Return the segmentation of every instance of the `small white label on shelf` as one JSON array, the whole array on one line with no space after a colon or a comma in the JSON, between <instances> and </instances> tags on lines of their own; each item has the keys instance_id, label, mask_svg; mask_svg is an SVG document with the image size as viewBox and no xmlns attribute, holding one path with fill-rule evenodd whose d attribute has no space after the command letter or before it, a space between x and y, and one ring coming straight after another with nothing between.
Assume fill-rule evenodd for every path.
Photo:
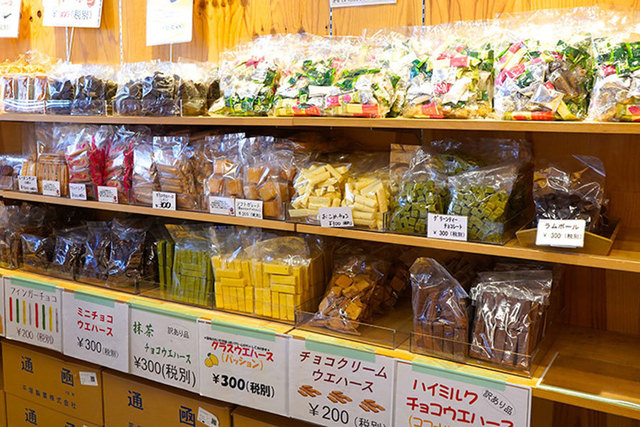
<instances>
[{"instance_id":1,"label":"small white label on shelf","mask_svg":"<svg viewBox=\"0 0 640 427\"><path fill-rule=\"evenodd\" d=\"M468 219L466 216L446 215L428 213L427 237L437 239L463 241L467 241L467 229Z\"/></svg>"},{"instance_id":2,"label":"small white label on shelf","mask_svg":"<svg viewBox=\"0 0 640 427\"><path fill-rule=\"evenodd\" d=\"M198 348L198 330L197 319L170 312L163 313L148 307L132 304L130 310L129 330L130 338L129 372L133 374L171 386L181 388L191 392L198 392L200 388Z\"/></svg>"},{"instance_id":3,"label":"small white label on shelf","mask_svg":"<svg viewBox=\"0 0 640 427\"><path fill-rule=\"evenodd\" d=\"M259 200L235 199L236 215L237 217L241 217L255 219L263 219L263 202Z\"/></svg>"},{"instance_id":4,"label":"small white label on shelf","mask_svg":"<svg viewBox=\"0 0 640 427\"><path fill-rule=\"evenodd\" d=\"M19 34L19 25L21 10L21 0L5 0L0 3L0 38L17 38Z\"/></svg>"},{"instance_id":5,"label":"small white label on shelf","mask_svg":"<svg viewBox=\"0 0 640 427\"><path fill-rule=\"evenodd\" d=\"M323 342L292 338L290 343L289 376L290 416L299 419L325 426L392 426L394 373L395 362L392 358L375 354L372 349L362 349L352 346L335 344L329 341ZM408 426L405 419L402 424L396 425Z\"/></svg>"},{"instance_id":6,"label":"small white label on shelf","mask_svg":"<svg viewBox=\"0 0 640 427\"><path fill-rule=\"evenodd\" d=\"M235 216L235 199L230 197L210 196L209 203L209 210L211 214L225 215L230 216Z\"/></svg>"},{"instance_id":7,"label":"small white label on shelf","mask_svg":"<svg viewBox=\"0 0 640 427\"><path fill-rule=\"evenodd\" d=\"M153 191L152 194L152 207L155 209L176 211L176 194L168 192L161 192Z\"/></svg>"},{"instance_id":8,"label":"small white label on shelf","mask_svg":"<svg viewBox=\"0 0 640 427\"><path fill-rule=\"evenodd\" d=\"M35 193L38 191L37 178L34 176L18 176L18 186L20 192L26 192Z\"/></svg>"},{"instance_id":9,"label":"small white label on shelf","mask_svg":"<svg viewBox=\"0 0 640 427\"><path fill-rule=\"evenodd\" d=\"M288 394L286 368L288 360L288 352L289 336L275 333L269 330L253 329L249 326L228 324L220 322L199 320L199 341L200 391L202 395L282 415L287 415L287 398Z\"/></svg>"},{"instance_id":10,"label":"small white label on shelf","mask_svg":"<svg viewBox=\"0 0 640 427\"><path fill-rule=\"evenodd\" d=\"M198 407L197 418L198 422L202 423L208 427L219 427L219 420L215 415L200 407Z\"/></svg>"},{"instance_id":11,"label":"small white label on shelf","mask_svg":"<svg viewBox=\"0 0 640 427\"><path fill-rule=\"evenodd\" d=\"M586 222L583 220L556 220L542 219L538 222L536 238L536 246L548 246L564 248L582 248L584 245L584 238Z\"/></svg>"},{"instance_id":12,"label":"small white label on shelf","mask_svg":"<svg viewBox=\"0 0 640 427\"><path fill-rule=\"evenodd\" d=\"M125 372L128 372L129 356L128 336L129 316L128 304L110 298L81 292L63 292L63 301L64 309L62 322L64 330L63 339L63 346L64 354L73 357Z\"/></svg>"},{"instance_id":13,"label":"small white label on shelf","mask_svg":"<svg viewBox=\"0 0 640 427\"><path fill-rule=\"evenodd\" d=\"M70 198L74 200L87 200L86 184L78 183L70 183L69 186L69 190Z\"/></svg>"},{"instance_id":14,"label":"small white label on shelf","mask_svg":"<svg viewBox=\"0 0 640 427\"><path fill-rule=\"evenodd\" d=\"M320 208L317 216L320 222L321 227L337 228L354 227L352 212L351 207L329 207L327 208Z\"/></svg>"},{"instance_id":15,"label":"small white label on shelf","mask_svg":"<svg viewBox=\"0 0 640 427\"><path fill-rule=\"evenodd\" d=\"M61 193L60 192L60 182L58 181L44 180L42 182L42 194L46 196L60 197Z\"/></svg>"},{"instance_id":16,"label":"small white label on shelf","mask_svg":"<svg viewBox=\"0 0 640 427\"><path fill-rule=\"evenodd\" d=\"M453 426L474 425L514 427L526 427L530 426L531 388L503 382L499 379L485 378L464 373L457 370L449 370L444 367L397 361L394 417L396 426L448 425Z\"/></svg>"},{"instance_id":17,"label":"small white label on shelf","mask_svg":"<svg viewBox=\"0 0 640 427\"><path fill-rule=\"evenodd\" d=\"M98 386L98 382L97 375L95 372L86 372L80 371L79 373L80 381L81 385L94 386Z\"/></svg>"},{"instance_id":18,"label":"small white label on shelf","mask_svg":"<svg viewBox=\"0 0 640 427\"><path fill-rule=\"evenodd\" d=\"M26 343L62 352L62 322L61 315L62 299L61 290L53 285L13 278L4 277L4 301L6 317L6 337Z\"/></svg>"},{"instance_id":19,"label":"small white label on shelf","mask_svg":"<svg viewBox=\"0 0 640 427\"><path fill-rule=\"evenodd\" d=\"M62 27L75 27L98 28L100 27L102 8L102 0L81 1L73 0L43 0L43 6L44 10L43 23L44 26Z\"/></svg>"},{"instance_id":20,"label":"small white label on shelf","mask_svg":"<svg viewBox=\"0 0 640 427\"><path fill-rule=\"evenodd\" d=\"M98 186L98 202L113 203L118 204L118 193L116 187L104 186Z\"/></svg>"},{"instance_id":21,"label":"small white label on shelf","mask_svg":"<svg viewBox=\"0 0 640 427\"><path fill-rule=\"evenodd\" d=\"M367 6L375 5L392 4L396 4L398 0L330 0L330 8L350 7Z\"/></svg>"}]
</instances>

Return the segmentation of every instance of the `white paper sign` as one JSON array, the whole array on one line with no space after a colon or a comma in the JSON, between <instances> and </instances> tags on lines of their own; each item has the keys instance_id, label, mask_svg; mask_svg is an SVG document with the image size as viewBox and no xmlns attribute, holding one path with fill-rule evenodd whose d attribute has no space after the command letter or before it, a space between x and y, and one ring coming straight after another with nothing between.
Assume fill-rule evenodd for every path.
<instances>
[{"instance_id":1,"label":"white paper sign","mask_svg":"<svg viewBox=\"0 0 640 427\"><path fill-rule=\"evenodd\" d=\"M231 216L235 216L235 199L230 197L210 196L209 201L209 212L212 214L224 215Z\"/></svg>"},{"instance_id":2,"label":"white paper sign","mask_svg":"<svg viewBox=\"0 0 640 427\"><path fill-rule=\"evenodd\" d=\"M261 330L201 320L199 325L201 394L210 397L282 415L287 415L288 388L287 388L288 336Z\"/></svg>"},{"instance_id":3,"label":"white paper sign","mask_svg":"<svg viewBox=\"0 0 640 427\"><path fill-rule=\"evenodd\" d=\"M62 322L61 315L62 299L61 290L55 286L16 278L4 277L4 297L5 313L7 313L6 324L6 337L15 340L58 351L62 351Z\"/></svg>"},{"instance_id":4,"label":"white paper sign","mask_svg":"<svg viewBox=\"0 0 640 427\"><path fill-rule=\"evenodd\" d=\"M263 219L263 202L259 200L235 199L236 213L236 217L242 217L256 219Z\"/></svg>"},{"instance_id":5,"label":"white paper sign","mask_svg":"<svg viewBox=\"0 0 640 427\"><path fill-rule=\"evenodd\" d=\"M332 207L324 208L320 207L317 216L322 227L337 228L352 227L354 226L352 213L352 209L349 207Z\"/></svg>"},{"instance_id":6,"label":"white paper sign","mask_svg":"<svg viewBox=\"0 0 640 427\"><path fill-rule=\"evenodd\" d=\"M330 0L330 8L351 7L366 6L375 5L392 4L396 4L398 0Z\"/></svg>"},{"instance_id":7,"label":"white paper sign","mask_svg":"<svg viewBox=\"0 0 640 427\"><path fill-rule=\"evenodd\" d=\"M98 202L113 203L118 204L118 193L116 187L104 186L98 186Z\"/></svg>"},{"instance_id":8,"label":"white paper sign","mask_svg":"<svg viewBox=\"0 0 640 427\"><path fill-rule=\"evenodd\" d=\"M585 220L556 220L542 219L538 221L536 240L536 246L548 246L566 248L580 248L584 246L584 237L586 224Z\"/></svg>"},{"instance_id":9,"label":"white paper sign","mask_svg":"<svg viewBox=\"0 0 640 427\"><path fill-rule=\"evenodd\" d=\"M34 193L38 191L37 178L34 176L18 176L18 187L20 192L27 192Z\"/></svg>"},{"instance_id":10,"label":"white paper sign","mask_svg":"<svg viewBox=\"0 0 640 427\"><path fill-rule=\"evenodd\" d=\"M19 33L19 25L21 9L21 0L0 0L0 38L17 38Z\"/></svg>"},{"instance_id":11,"label":"white paper sign","mask_svg":"<svg viewBox=\"0 0 640 427\"><path fill-rule=\"evenodd\" d=\"M70 198L74 200L87 200L86 184L76 183L70 183L69 186L69 190Z\"/></svg>"},{"instance_id":12,"label":"white paper sign","mask_svg":"<svg viewBox=\"0 0 640 427\"><path fill-rule=\"evenodd\" d=\"M80 371L79 373L80 381L81 385L92 386L98 386L98 382L97 375L95 372L86 372Z\"/></svg>"},{"instance_id":13,"label":"white paper sign","mask_svg":"<svg viewBox=\"0 0 640 427\"><path fill-rule=\"evenodd\" d=\"M398 361L396 377L395 393L396 399L394 413L395 427L407 427L433 425L454 426L475 426L528 427L530 422L531 388L478 377L468 377L462 374L422 365L413 365L407 362Z\"/></svg>"},{"instance_id":14,"label":"white paper sign","mask_svg":"<svg viewBox=\"0 0 640 427\"><path fill-rule=\"evenodd\" d=\"M394 363L393 359L364 350L307 340L291 339L289 369L290 416L299 419L326 426L350 426L373 425L390 427L392 420L392 408L393 396L391 392L394 382Z\"/></svg>"},{"instance_id":15,"label":"white paper sign","mask_svg":"<svg viewBox=\"0 0 640 427\"><path fill-rule=\"evenodd\" d=\"M128 372L128 325L129 311L126 303L81 292L64 292L63 299L64 354L73 357L125 372Z\"/></svg>"},{"instance_id":16,"label":"white paper sign","mask_svg":"<svg viewBox=\"0 0 640 427\"><path fill-rule=\"evenodd\" d=\"M193 0L147 0L146 45L150 46L166 44L190 42L192 38L193 14Z\"/></svg>"},{"instance_id":17,"label":"white paper sign","mask_svg":"<svg viewBox=\"0 0 640 427\"><path fill-rule=\"evenodd\" d=\"M75 27L96 28L100 27L102 8L102 0L43 0L44 13L43 26L66 27Z\"/></svg>"},{"instance_id":18,"label":"white paper sign","mask_svg":"<svg viewBox=\"0 0 640 427\"><path fill-rule=\"evenodd\" d=\"M176 211L176 194L168 192L161 192L153 191L152 194L152 207L155 209L167 210Z\"/></svg>"},{"instance_id":19,"label":"white paper sign","mask_svg":"<svg viewBox=\"0 0 640 427\"><path fill-rule=\"evenodd\" d=\"M427 237L431 238L447 240L467 241L467 236L468 218L465 216L449 215L445 215L428 213Z\"/></svg>"},{"instance_id":20,"label":"white paper sign","mask_svg":"<svg viewBox=\"0 0 640 427\"><path fill-rule=\"evenodd\" d=\"M197 420L201 423L208 427L219 427L219 420L215 415L200 407L199 406L197 414Z\"/></svg>"},{"instance_id":21,"label":"white paper sign","mask_svg":"<svg viewBox=\"0 0 640 427\"><path fill-rule=\"evenodd\" d=\"M132 304L130 314L130 357L129 364L131 373L168 385L198 393L200 389L198 347L198 330L197 319L178 314L162 313L145 307Z\"/></svg>"},{"instance_id":22,"label":"white paper sign","mask_svg":"<svg viewBox=\"0 0 640 427\"><path fill-rule=\"evenodd\" d=\"M60 182L58 181L44 180L42 182L42 194L46 196L60 197Z\"/></svg>"}]
</instances>

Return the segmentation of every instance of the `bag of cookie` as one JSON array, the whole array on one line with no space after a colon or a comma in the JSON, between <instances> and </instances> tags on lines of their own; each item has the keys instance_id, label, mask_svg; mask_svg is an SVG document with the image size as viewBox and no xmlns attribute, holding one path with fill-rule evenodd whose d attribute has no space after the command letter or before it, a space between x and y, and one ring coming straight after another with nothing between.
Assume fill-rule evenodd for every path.
<instances>
[{"instance_id":1,"label":"bag of cookie","mask_svg":"<svg viewBox=\"0 0 640 427\"><path fill-rule=\"evenodd\" d=\"M86 226L78 226L56 231L55 236L55 244L52 261L49 267L49 274L54 276L71 280L75 279L82 260L87 239Z\"/></svg>"},{"instance_id":2,"label":"bag of cookie","mask_svg":"<svg viewBox=\"0 0 640 427\"><path fill-rule=\"evenodd\" d=\"M107 271L111 250L109 236L110 230L109 223L102 221L91 221L86 223L85 233L86 239L81 259L80 259L76 276L77 280L91 283L99 285L104 285L107 280Z\"/></svg>"},{"instance_id":3,"label":"bag of cookie","mask_svg":"<svg viewBox=\"0 0 640 427\"><path fill-rule=\"evenodd\" d=\"M108 261L106 268L107 277L106 286L112 288L116 288L131 292L137 292L141 281L143 278L145 242L147 234L148 225L144 224L139 220L125 220L115 219L110 222L109 232L107 237L110 249Z\"/></svg>"},{"instance_id":4,"label":"bag of cookie","mask_svg":"<svg viewBox=\"0 0 640 427\"><path fill-rule=\"evenodd\" d=\"M79 72L78 76L75 80L74 85L75 89L74 96L71 106L71 115L106 115L109 111L113 99L117 90L117 85L114 80L115 72L112 66L104 64L84 64Z\"/></svg>"},{"instance_id":5,"label":"bag of cookie","mask_svg":"<svg viewBox=\"0 0 640 427\"><path fill-rule=\"evenodd\" d=\"M73 64L69 62L59 61L52 68L47 77L47 94L45 104L45 109L47 114L63 115L67 115L71 114L71 108L75 93L75 83L81 68L81 64Z\"/></svg>"},{"instance_id":6,"label":"bag of cookie","mask_svg":"<svg viewBox=\"0 0 640 427\"><path fill-rule=\"evenodd\" d=\"M201 195L198 194L195 179L195 173L191 159L193 151L189 144L189 136L155 136L153 139L153 157L160 187L162 192L176 193L176 205L178 209L185 210L200 210Z\"/></svg>"},{"instance_id":7,"label":"bag of cookie","mask_svg":"<svg viewBox=\"0 0 640 427\"><path fill-rule=\"evenodd\" d=\"M240 145L244 138L244 133L233 134L219 135L207 137L206 140L210 147L213 166L213 170L211 175L207 179L205 187L205 193L209 196L219 197L244 198L243 183L243 166L240 153Z\"/></svg>"},{"instance_id":8,"label":"bag of cookie","mask_svg":"<svg viewBox=\"0 0 640 427\"><path fill-rule=\"evenodd\" d=\"M25 233L20 236L21 240L22 256L22 270L41 273L46 273L52 260L55 244L55 239L52 235L46 236Z\"/></svg>"}]
</instances>

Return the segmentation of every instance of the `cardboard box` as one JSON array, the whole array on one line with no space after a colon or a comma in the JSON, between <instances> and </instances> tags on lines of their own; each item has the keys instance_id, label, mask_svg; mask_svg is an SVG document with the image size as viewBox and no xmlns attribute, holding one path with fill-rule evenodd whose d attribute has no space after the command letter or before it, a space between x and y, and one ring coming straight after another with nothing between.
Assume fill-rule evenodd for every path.
<instances>
[{"instance_id":1,"label":"cardboard box","mask_svg":"<svg viewBox=\"0 0 640 427\"><path fill-rule=\"evenodd\" d=\"M231 427L231 412L233 405L227 403L205 398L198 395L137 378L133 376L116 373L112 371L104 371L103 376L105 426L155 427L160 426ZM211 422L212 417L218 422Z\"/></svg>"},{"instance_id":2,"label":"cardboard box","mask_svg":"<svg viewBox=\"0 0 640 427\"><path fill-rule=\"evenodd\" d=\"M7 413L6 398L6 394L4 391L0 391L0 426L5 427L8 425L7 422Z\"/></svg>"},{"instance_id":3,"label":"cardboard box","mask_svg":"<svg viewBox=\"0 0 640 427\"><path fill-rule=\"evenodd\" d=\"M99 425L103 425L102 388L101 367L84 363L50 351L27 345L3 340L2 345L3 370L6 392L56 411Z\"/></svg>"},{"instance_id":4,"label":"cardboard box","mask_svg":"<svg viewBox=\"0 0 640 427\"><path fill-rule=\"evenodd\" d=\"M61 412L50 409L36 403L8 394L6 396L8 425L12 427L31 427L35 426L50 427L99 427L98 425L92 424Z\"/></svg>"},{"instance_id":5,"label":"cardboard box","mask_svg":"<svg viewBox=\"0 0 640 427\"><path fill-rule=\"evenodd\" d=\"M238 407L232 412L233 424L234 427L312 427L315 425L306 422L269 413L245 407Z\"/></svg>"}]
</instances>

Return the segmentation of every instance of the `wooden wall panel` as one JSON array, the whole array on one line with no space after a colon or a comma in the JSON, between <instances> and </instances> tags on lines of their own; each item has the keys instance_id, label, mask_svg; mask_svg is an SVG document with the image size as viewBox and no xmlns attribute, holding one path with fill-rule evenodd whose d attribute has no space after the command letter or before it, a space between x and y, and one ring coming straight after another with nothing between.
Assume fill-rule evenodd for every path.
<instances>
[{"instance_id":1,"label":"wooden wall panel","mask_svg":"<svg viewBox=\"0 0 640 427\"><path fill-rule=\"evenodd\" d=\"M333 34L341 36L344 35L362 35L364 29L369 29L373 30L385 27L407 26L422 25L422 16L423 0L397 0L397 5L390 5L368 6L352 8L333 8Z\"/></svg>"}]
</instances>

